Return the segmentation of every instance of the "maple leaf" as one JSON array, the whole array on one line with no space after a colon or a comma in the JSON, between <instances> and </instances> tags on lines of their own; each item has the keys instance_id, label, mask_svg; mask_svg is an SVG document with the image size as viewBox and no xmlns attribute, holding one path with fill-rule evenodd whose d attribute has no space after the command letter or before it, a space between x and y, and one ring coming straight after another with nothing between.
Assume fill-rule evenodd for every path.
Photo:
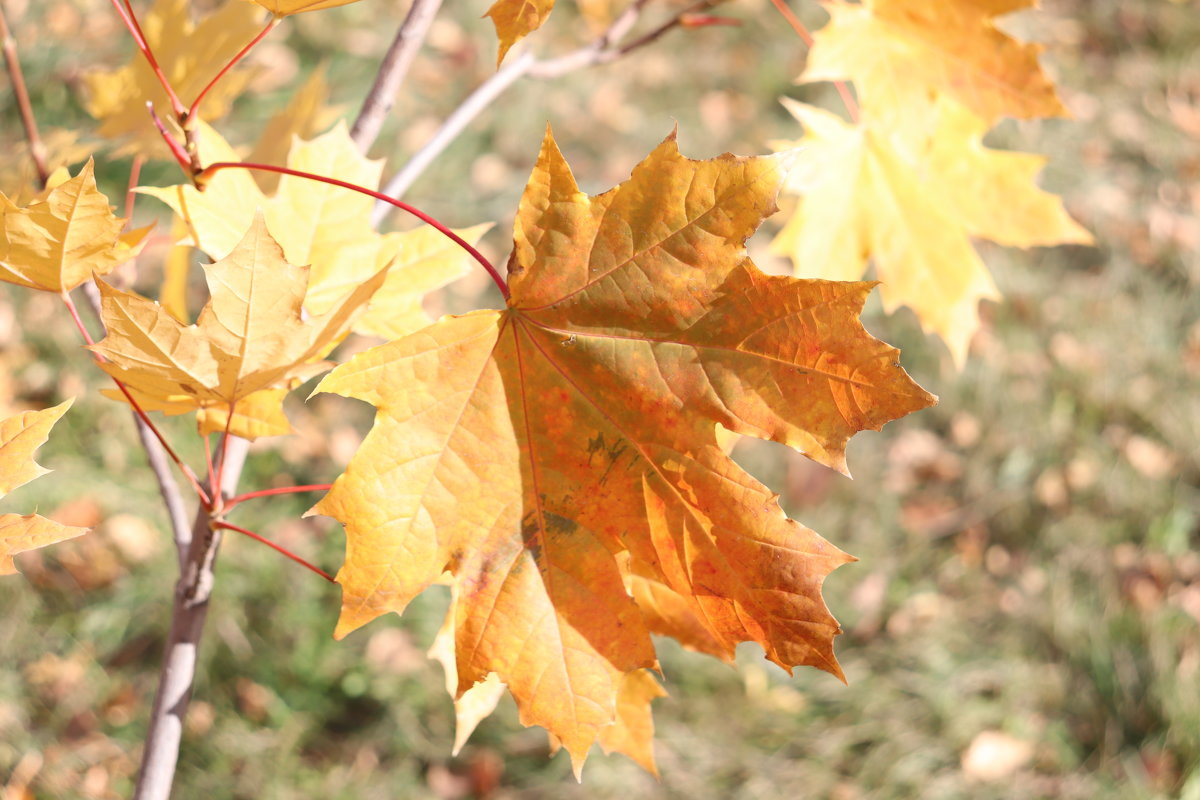
<instances>
[{"instance_id":1,"label":"maple leaf","mask_svg":"<svg viewBox=\"0 0 1200 800\"><path fill-rule=\"evenodd\" d=\"M269 229L291 263L310 265L311 275L304 306L311 313L322 314L350 290L391 264L388 278L368 310L355 324L356 331L389 337L411 332L430 321L420 306L421 296L464 274L471 260L462 250L437 240L442 235L427 226L403 233L377 234L369 221L374 199L353 190L284 174L273 197L265 196L247 171L230 169L217 172L201 192L185 184L162 188L144 187L138 190L164 201L189 224L192 243L214 258L225 258L241 237L245 221L261 209ZM351 140L344 122L310 142L295 140L287 158L290 169L331 176L368 188L378 187L383 162L365 158ZM238 160L231 147L212 129L203 125L199 131L200 154L205 163ZM487 228L486 224L458 232L469 241L477 240Z\"/></svg>"},{"instance_id":2,"label":"maple leaf","mask_svg":"<svg viewBox=\"0 0 1200 800\"><path fill-rule=\"evenodd\" d=\"M73 401L69 400L60 405L39 411L22 412L0 421L0 497L49 471L39 466L32 460L33 452L47 440L50 430L71 405ZM63 525L38 515L21 515L9 513L0 515L0 576L17 573L13 555L79 536L87 532L87 528Z\"/></svg>"},{"instance_id":3,"label":"maple leaf","mask_svg":"<svg viewBox=\"0 0 1200 800\"><path fill-rule=\"evenodd\" d=\"M186 0L157 0L140 22L148 45L155 54L163 73L183 102L191 102L216 75L261 29L262 11L253 5L239 0L229 0L197 24L192 22L191 3ZM140 52L135 52L129 62L116 70L95 70L83 75L87 112L100 121L99 135L112 139L133 138L127 148L150 158L161 158L167 153L147 111L147 101L162 110L171 107L165 92ZM228 113L234 99L243 93L252 75L248 70L234 70L225 76L205 97L198 114L208 121Z\"/></svg>"},{"instance_id":4,"label":"maple leaf","mask_svg":"<svg viewBox=\"0 0 1200 800\"><path fill-rule=\"evenodd\" d=\"M914 309L924 327L942 337L960 367L965 361L971 339L979 326L978 306L981 299L1001 299L989 272L971 243L970 236L989 238L1002 244L1022 246L1091 242L1091 236L1064 212L1060 199L1039 189L1032 181L1045 160L1038 156L985 149L980 142L986 127L978 117L946 98L939 103L936 128L924 153L913 157L886 126L876 124L848 125L830 113L784 99L784 103L806 128L802 160L789 182L789 189L804 197L771 248L792 258L800 275L838 280L860 279L872 257L882 283L881 297L888 312L904 304Z\"/></svg>"},{"instance_id":5,"label":"maple leaf","mask_svg":"<svg viewBox=\"0 0 1200 800\"><path fill-rule=\"evenodd\" d=\"M126 220L113 215L105 195L97 190L90 158L75 177L55 185L27 207L20 208L0 192L0 280L43 291L66 292L91 279L94 274L105 275L138 254L150 227L122 234Z\"/></svg>"},{"instance_id":6,"label":"maple leaf","mask_svg":"<svg viewBox=\"0 0 1200 800\"><path fill-rule=\"evenodd\" d=\"M496 0L484 15L492 19L499 41L497 67L502 62L509 49L519 41L543 25L554 7L554 0Z\"/></svg>"},{"instance_id":7,"label":"maple leaf","mask_svg":"<svg viewBox=\"0 0 1200 800\"><path fill-rule=\"evenodd\" d=\"M251 0L255 3L269 10L277 17L347 5L359 0Z\"/></svg>"},{"instance_id":8,"label":"maple leaf","mask_svg":"<svg viewBox=\"0 0 1200 800\"><path fill-rule=\"evenodd\" d=\"M1003 115L1019 117L1066 116L1067 112L1038 63L1039 46L1015 40L995 27L993 17L1033 6L1037 0L867 0L859 5L832 0L823 4L832 16L828 24L814 34L814 44L800 81L853 80L865 104L887 125L908 127L932 116L937 93L948 93L990 124Z\"/></svg>"},{"instance_id":9,"label":"maple leaf","mask_svg":"<svg viewBox=\"0 0 1200 800\"><path fill-rule=\"evenodd\" d=\"M412 335L357 355L325 378L317 390L359 398L378 408L373 430L315 511L341 520L347 531L347 558L337 577L344 590L337 638L407 603L449 569L456 585L455 640L459 696L493 672L512 691L523 723L543 725L560 740L579 770L589 747L616 720L618 698L627 673L656 666L650 626L672 635L670 615L643 609L625 584L632 575L648 575L669 589L721 652L730 654L738 641L758 641L772 661L786 668L807 663L841 675L831 647L839 628L819 595L823 577L850 557L783 514L774 495L735 465L716 443L715 425L787 444L841 470L848 437L933 402L896 364L897 351L867 334L856 319L870 287L763 275L746 256L743 243L774 206L783 157L685 159L670 136L618 188L594 198L580 192L549 132L516 216L508 308L446 318Z\"/></svg>"},{"instance_id":10,"label":"maple leaf","mask_svg":"<svg viewBox=\"0 0 1200 800\"><path fill-rule=\"evenodd\" d=\"M263 127L254 148L246 160L262 164L277 164L285 161L295 138L308 139L314 138L318 133L331 127L340 115L341 106L327 106L330 93L330 88L326 73L326 67L323 63L313 70L302 86L292 94L286 106L273 115ZM274 172L256 171L253 176L263 192L274 192L281 176Z\"/></svg>"},{"instance_id":11,"label":"maple leaf","mask_svg":"<svg viewBox=\"0 0 1200 800\"><path fill-rule=\"evenodd\" d=\"M197 410L201 435L222 430L232 409L231 432L248 440L287 425L279 409L285 390L329 367L321 359L345 336L354 318L382 283L387 272L381 271L336 303L326 314L305 319L301 312L309 270L288 264L279 245L271 237L260 215L228 257L205 267L210 297L195 326L184 326L157 303L99 282L107 336L92 348L108 360L99 366L123 383L152 409L174 414Z\"/></svg>"}]
</instances>

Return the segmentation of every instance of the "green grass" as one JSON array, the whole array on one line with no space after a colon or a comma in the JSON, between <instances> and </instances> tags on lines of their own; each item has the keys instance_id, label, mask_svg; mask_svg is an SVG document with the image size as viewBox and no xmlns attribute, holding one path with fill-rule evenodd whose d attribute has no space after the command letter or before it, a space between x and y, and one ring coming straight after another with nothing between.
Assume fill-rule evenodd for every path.
<instances>
[{"instance_id":1,"label":"green grass","mask_svg":"<svg viewBox=\"0 0 1200 800\"><path fill-rule=\"evenodd\" d=\"M985 307L985 328L961 374L906 310L888 317L869 305L867 328L904 349L904 364L942 403L850 445L851 483L771 444L746 443L737 458L783 497L792 515L861 559L828 579L826 597L847 631L837 645L850 685L809 669L788 677L746 646L735 669L661 642L668 698L656 703L658 782L625 759L594 753L578 786L562 753L550 759L543 733L519 727L511 701L483 723L461 757L452 758L453 712L439 668L423 660L447 599L433 591L403 617L378 620L340 643L332 640L338 591L249 540L226 539L177 781L180 798L397 798L453 795L468 773L501 759L503 776L494 798L971 798L1200 798L1200 335L1195 123L1200 94L1194 66L1200 21L1189 3L1048 0L1036 21L1021 28L1039 36L1075 120L1003 124L988 142L1050 154L1044 181L1097 236L1097 246L1020 251L982 246L1006 301ZM0 296L0 405L36 407L80 395L39 459L56 473L11 494L0 510L68 511L101 522L94 535L20 559L27 577L0 581L0 784L31 769L33 798L128 797L155 683L176 569L160 505L123 408L86 391L102 385L54 302L3 289ZM698 31L688 48L680 35L611 68L517 88L481 118L413 189L408 198L455 225L497 219L485 246L500 261L511 214L548 118L586 190L616 183L678 120L685 154L762 151L767 140L797 136L774 95L829 99L826 89L791 86L804 55L766 3L728 9L747 21L742 28ZM401 100L377 151L406 150L490 69L495 50L479 7L445 24L413 74L423 79ZM38 34L64 6L103 16L105 3L33 4L14 24L42 125L89 129L71 86L79 68L126 58L127 43L111 32L72 42ZM355 109L385 36L403 10L365 3L295 21L289 41L306 67L328 57L338 102ZM370 422L362 405L326 398L292 410L305 435L254 449L244 487L328 481L338 473L323 441L349 441ZM279 540L331 570L341 562L342 534L329 520L299 521L308 497L259 500L233 520ZM971 743L990 730L1030 746L1029 762L999 781L972 781L962 763ZM134 557L120 548L110 527L118 514L135 514L158 530L156 554ZM246 138L281 100L271 95L243 102L228 129ZM6 85L0 88L3 141L13 147L20 134ZM124 162L102 161L99 171L111 198L122 195ZM194 464L201 454L185 420L166 427ZM468 281L445 299L451 309L478 303L480 281ZM573 8L562 8L545 33L572 26ZM146 180L175 180L165 167Z\"/></svg>"}]
</instances>

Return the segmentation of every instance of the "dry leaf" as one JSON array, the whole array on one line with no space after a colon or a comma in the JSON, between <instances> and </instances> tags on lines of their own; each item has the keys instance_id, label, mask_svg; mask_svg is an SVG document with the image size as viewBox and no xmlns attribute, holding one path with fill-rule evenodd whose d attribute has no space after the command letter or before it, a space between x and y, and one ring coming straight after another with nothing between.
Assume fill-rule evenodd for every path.
<instances>
[{"instance_id":1,"label":"dry leaf","mask_svg":"<svg viewBox=\"0 0 1200 800\"><path fill-rule=\"evenodd\" d=\"M90 159L75 177L55 185L27 207L19 208L0 192L0 280L31 288L54 292L67 292L92 278L93 274L104 275L133 258L140 251L150 227L122 234L126 220L114 216L105 195L98 191L93 174L93 164Z\"/></svg>"},{"instance_id":2,"label":"dry leaf","mask_svg":"<svg viewBox=\"0 0 1200 800\"><path fill-rule=\"evenodd\" d=\"M288 431L280 406L286 390L329 367L322 359L348 331L353 320L387 276L383 270L351 292L325 314L305 319L300 312L309 275L307 268L293 266L284 259L282 250L268 232L261 216L256 216L252 226L228 257L205 268L211 298L192 327L181 324L159 304L100 282L103 318L109 334L92 349L109 360L100 366L128 387L153 410L177 413L197 410L201 434L225 430L226 417L233 409L232 433L247 439Z\"/></svg>"},{"instance_id":3,"label":"dry leaf","mask_svg":"<svg viewBox=\"0 0 1200 800\"><path fill-rule=\"evenodd\" d=\"M190 104L234 55L260 32L264 21L261 10L243 0L229 0L198 23L192 23L191 3L186 0L156 0L150 11L140 18L146 41L156 55L161 69L183 103ZM169 155L147 111L146 102L152 102L162 116L169 119L170 104L165 92L141 53L135 51L126 65L115 70L94 70L84 76L87 112L102 122L97 133L112 140L133 137L128 149L150 158L163 158ZM199 110L199 117L210 121L225 115L249 82L252 73L236 69L226 75L206 96Z\"/></svg>"},{"instance_id":4,"label":"dry leaf","mask_svg":"<svg viewBox=\"0 0 1200 800\"><path fill-rule=\"evenodd\" d=\"M48 472L33 461L33 452L47 440L50 430L72 404L70 400L46 410L23 412L0 421L0 498L16 488ZM78 536L88 532L87 528L64 525L37 515L21 515L9 513L0 515L0 575L16 574L14 555Z\"/></svg>"},{"instance_id":5,"label":"dry leaf","mask_svg":"<svg viewBox=\"0 0 1200 800\"><path fill-rule=\"evenodd\" d=\"M591 744L616 721L618 697L627 673L656 666L649 622L625 585L631 574L649 575L675 593L723 654L743 640L759 642L770 659L786 668L806 663L841 675L831 647L839 628L819 595L825 575L850 557L782 513L775 496L735 465L717 445L715 425L788 444L840 470L848 437L933 402L896 364L897 351L869 336L856 319L871 284L839 284L763 275L745 255L744 242L773 207L782 172L780 157L685 160L670 137L619 187L594 199L581 192L549 134L519 209L509 267L511 294L507 309L450 317L405 338L360 354L325 378L318 390L360 398L378 407L375 425L350 465L313 511L335 517L347 527L348 557L337 578L344 591L338 638L388 611L400 612L414 596L449 570L457 589L455 644L459 693L495 673L514 695L524 724L541 724L562 741L578 771Z\"/></svg>"},{"instance_id":6,"label":"dry leaf","mask_svg":"<svg viewBox=\"0 0 1200 800\"><path fill-rule=\"evenodd\" d=\"M882 284L881 297L888 312L904 304L914 309L926 330L934 332L946 342L957 364L964 364L970 341L979 326L978 305L983 300L1001 298L987 269L969 241L972 234L1017 246L1090 241L1090 235L1066 215L1059 199L1037 188L1032 179L1043 161L1038 156L985 149L981 144L983 124L966 110L946 100L939 104L939 123L924 152L914 157L886 128L875 124L848 125L829 112L786 100L785 105L806 127L799 164L789 179L789 188L803 199L771 248L792 258L798 275L838 280L860 279L872 257Z\"/></svg>"},{"instance_id":7,"label":"dry leaf","mask_svg":"<svg viewBox=\"0 0 1200 800\"><path fill-rule=\"evenodd\" d=\"M496 0L484 15L492 19L499 41L497 65L498 67L511 47L526 36L542 26L553 9L554 0Z\"/></svg>"},{"instance_id":8,"label":"dry leaf","mask_svg":"<svg viewBox=\"0 0 1200 800\"><path fill-rule=\"evenodd\" d=\"M1001 116L1021 117L1067 116L1052 84L1037 64L1041 46L1019 42L996 28L992 18L1035 5L1033 0L869 0L857 5L836 0L824 4L832 20L816 33L802 81L853 80L865 107L888 129L908 128L932 117L938 94L948 94L991 125Z\"/></svg>"}]
</instances>

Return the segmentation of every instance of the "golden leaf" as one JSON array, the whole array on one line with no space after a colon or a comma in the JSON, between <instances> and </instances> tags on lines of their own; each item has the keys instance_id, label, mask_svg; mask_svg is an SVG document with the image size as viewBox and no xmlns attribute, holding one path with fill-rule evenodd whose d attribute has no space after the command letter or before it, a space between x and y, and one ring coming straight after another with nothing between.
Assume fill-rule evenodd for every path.
<instances>
[{"instance_id":1,"label":"golden leaf","mask_svg":"<svg viewBox=\"0 0 1200 800\"><path fill-rule=\"evenodd\" d=\"M265 395L264 390L288 389L329 367L322 359L348 331L353 320L382 283L387 273L382 270L343 298L325 314L304 319L301 310L309 270L288 264L260 215L229 256L205 268L211 298L192 327L181 324L159 304L100 282L103 318L109 334L92 349L109 360L99 366L158 409L177 414L190 409L201 412L200 431L224 430L226 416L233 411L232 433L250 439L287 425L279 409L284 392Z\"/></svg>"},{"instance_id":2,"label":"golden leaf","mask_svg":"<svg viewBox=\"0 0 1200 800\"><path fill-rule=\"evenodd\" d=\"M882 283L881 296L888 312L904 304L914 309L924 328L943 338L958 365L964 364L971 339L979 327L978 302L1001 299L989 272L970 242L971 234L991 238L1004 244L1030 245L1090 241L1090 236L1065 213L1058 198L1037 188L1032 179L1043 162L1038 156L990 150L982 147L983 122L962 107L944 98L939 104L938 124L925 152L911 157L889 129L877 123L851 127L826 111L785 100L785 105L807 128L799 163L789 181L789 190L803 196L797 210L771 246L794 261L797 275L837 280L858 280L872 258Z\"/></svg>"},{"instance_id":3,"label":"golden leaf","mask_svg":"<svg viewBox=\"0 0 1200 800\"><path fill-rule=\"evenodd\" d=\"M347 559L337 578L344 591L338 638L387 612L401 612L413 597L449 570L458 592L454 616L458 694L495 673L515 696L523 724L540 724L561 740L578 770L591 746L617 719L619 697L628 673L657 666L647 620L625 583L630 574L646 575L670 588L722 651L752 640L785 669L805 663L841 675L831 647L839 628L819 595L824 576L850 558L816 534L786 517L772 494L730 460L717 444L715 425L788 444L840 470L848 437L933 402L896 364L897 350L867 335L856 318L871 286L765 276L745 255L744 242L773 206L782 175L781 157L686 160L670 137L637 168L628 182L596 198L582 193L549 134L516 216L508 308L448 318L389 344L362 353L327 376L318 388L375 404L377 417L360 450L313 512L334 516L347 528Z\"/></svg>"},{"instance_id":4,"label":"golden leaf","mask_svg":"<svg viewBox=\"0 0 1200 800\"><path fill-rule=\"evenodd\" d=\"M66 292L91 279L93 274L104 275L136 256L142 246L149 227L122 234L125 220L113 215L107 199L96 186L90 159L75 177L58 184L25 208L18 207L0 192L0 280L43 291Z\"/></svg>"}]
</instances>

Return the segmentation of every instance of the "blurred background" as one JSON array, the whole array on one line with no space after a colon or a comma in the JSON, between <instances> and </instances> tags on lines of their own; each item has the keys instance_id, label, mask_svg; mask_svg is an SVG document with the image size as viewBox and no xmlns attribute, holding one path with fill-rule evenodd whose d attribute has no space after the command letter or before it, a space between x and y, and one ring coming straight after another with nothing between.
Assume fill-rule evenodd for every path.
<instances>
[{"instance_id":1,"label":"blurred background","mask_svg":"<svg viewBox=\"0 0 1200 800\"><path fill-rule=\"evenodd\" d=\"M746 646L736 669L660 641L668 697L656 702L658 781L623 757L593 753L577 786L564 753L551 758L542 730L521 728L510 700L451 758L454 716L440 668L425 657L448 598L432 590L403 617L382 618L338 644L331 639L339 591L259 544L227 536L176 783L178 798L775 798L1200 798L1200 24L1200 3L1159 0L1044 0L1041 11L1014 16L1004 26L1045 44L1044 62L1075 119L1000 124L988 145L1048 154L1042 181L1096 237L1098 245L1021 251L979 244L1006 299L984 307L984 326L961 373L906 309L890 317L868 305L867 329L903 349L902 364L941 404L851 442L852 482L775 445L743 441L734 456L782 497L790 514L860 559L829 578L825 597L846 630L837 647L850 686L811 669L789 677ZM56 299L0 286L0 410L3 415L78 398L37 459L56 472L4 498L0 511L39 511L96 533L18 558L24 576L0 581L0 799L128 797L159 668L176 568L165 517L126 410L94 391L104 385ZM506 259L512 215L549 120L583 188L593 194L615 184L678 123L685 155L766 153L770 141L800 134L776 99L783 95L841 110L828 85L796 86L806 50L767 0L742 0L719 8L742 25L678 31L616 63L550 80L520 80L457 139L405 198L455 227L494 220L483 249L497 263ZM330 103L352 118L407 6L383 0L288 19L251 57L256 77L220 130L245 146L316 68L327 74ZM134 50L108 3L96 0L3 0L45 138L75 136L85 158L96 126L81 104L82 73L127 62ZM481 2L443 8L375 149L391 174L494 67L496 41ZM326 395L303 405L304 388L288 401L299 435L256 443L241 486L248 489L332 481L371 422L366 406ZM248 504L233 518L332 571L341 563L343 532L327 518L299 519L314 497L283 496ZM540 54L562 53L589 39L588 16L607 14L599 1L561 5L528 45ZM10 83L0 80L0 190L15 192L29 169ZM429 299L434 314L499 303L481 271ZM96 166L102 189L120 207L130 160L102 155ZM203 458L191 422L172 418L164 428L194 465ZM138 288L157 296L157 247L142 257ZM144 184L177 183L179 171L164 160L143 170ZM765 252L774 220L750 244L764 269L788 269ZM792 4L814 30L826 19L815 1ZM643 15L650 25L680 8L658 0ZM138 224L163 213L151 199L138 201Z\"/></svg>"}]
</instances>

